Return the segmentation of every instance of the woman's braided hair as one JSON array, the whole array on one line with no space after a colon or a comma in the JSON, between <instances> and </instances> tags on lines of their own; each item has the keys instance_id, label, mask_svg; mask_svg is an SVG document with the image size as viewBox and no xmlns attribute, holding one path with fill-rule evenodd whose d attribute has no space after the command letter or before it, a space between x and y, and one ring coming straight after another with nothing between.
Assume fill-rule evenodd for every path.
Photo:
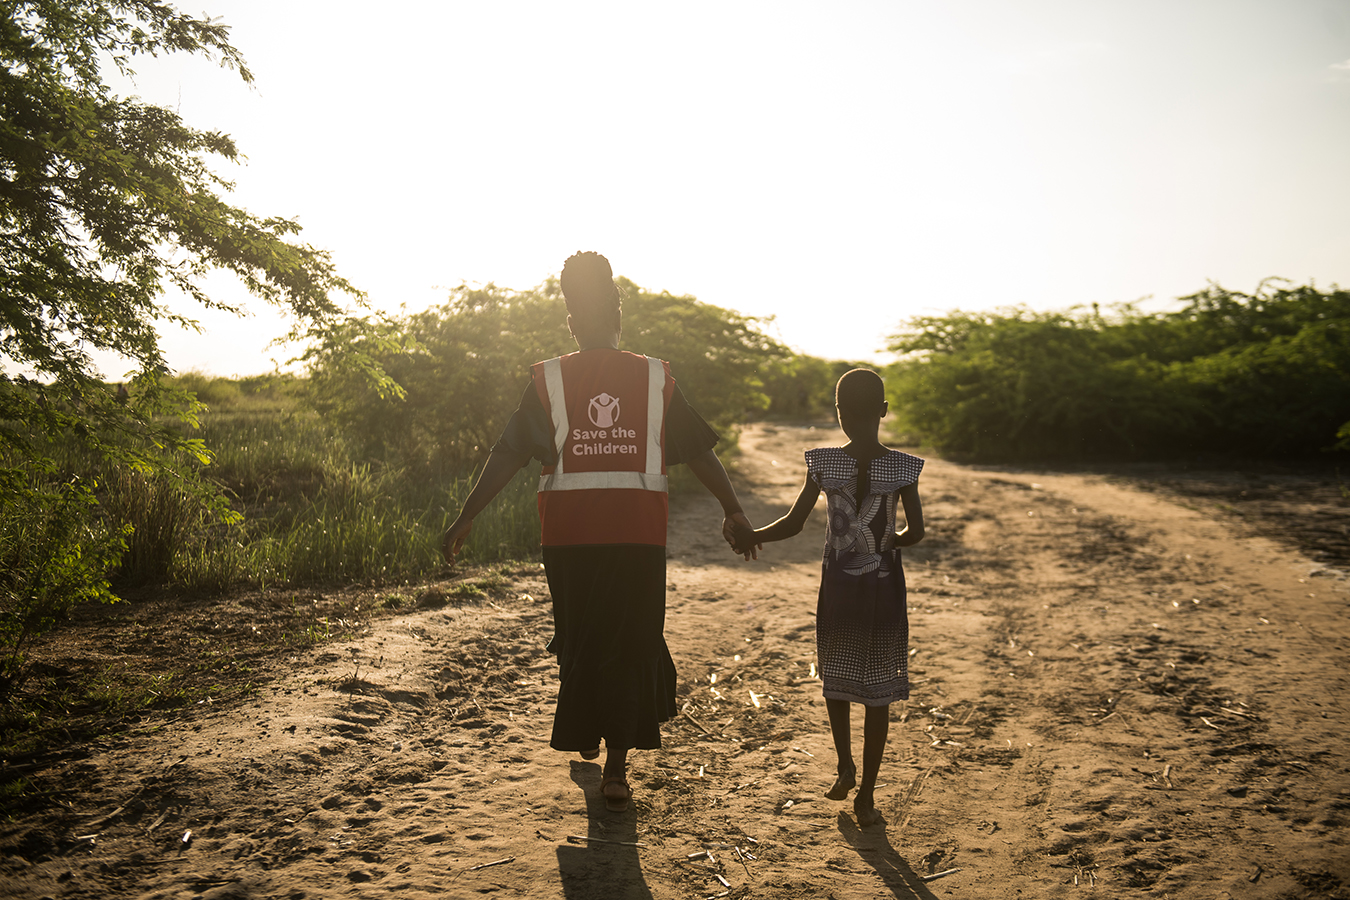
<instances>
[{"instance_id":1,"label":"woman's braided hair","mask_svg":"<svg viewBox=\"0 0 1350 900\"><path fill-rule=\"evenodd\" d=\"M575 319L586 321L596 321L604 316L618 312L621 306L621 297L618 287L614 284L612 269L608 260L601 254L591 251L575 253L565 261L560 278L561 287L569 314Z\"/></svg>"}]
</instances>

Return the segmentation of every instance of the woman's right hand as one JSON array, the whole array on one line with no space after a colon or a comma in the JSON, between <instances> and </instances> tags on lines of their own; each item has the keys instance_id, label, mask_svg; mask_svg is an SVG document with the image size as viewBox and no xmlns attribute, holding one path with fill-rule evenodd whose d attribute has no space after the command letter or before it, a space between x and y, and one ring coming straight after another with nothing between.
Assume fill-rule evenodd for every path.
<instances>
[{"instance_id":1,"label":"woman's right hand","mask_svg":"<svg viewBox=\"0 0 1350 900\"><path fill-rule=\"evenodd\" d=\"M461 550L472 529L472 519L457 518L445 533L442 543L442 552L447 565L453 565L458 554Z\"/></svg>"},{"instance_id":2,"label":"woman's right hand","mask_svg":"<svg viewBox=\"0 0 1350 900\"><path fill-rule=\"evenodd\" d=\"M762 544L756 543L754 529L748 518L742 513L735 513L723 519L723 536L735 553L743 555L746 560L757 559L758 550L762 549Z\"/></svg>"}]
</instances>

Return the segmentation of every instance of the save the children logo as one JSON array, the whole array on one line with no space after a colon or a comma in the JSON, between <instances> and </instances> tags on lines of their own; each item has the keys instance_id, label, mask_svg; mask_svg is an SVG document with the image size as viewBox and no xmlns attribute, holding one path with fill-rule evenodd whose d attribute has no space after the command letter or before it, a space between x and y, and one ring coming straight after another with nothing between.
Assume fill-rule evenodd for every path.
<instances>
[{"instance_id":1,"label":"save the children logo","mask_svg":"<svg viewBox=\"0 0 1350 900\"><path fill-rule=\"evenodd\" d=\"M589 419L598 428L610 428L617 421L620 411L619 398L612 396L604 392L591 399L588 408Z\"/></svg>"},{"instance_id":2,"label":"save the children logo","mask_svg":"<svg viewBox=\"0 0 1350 900\"><path fill-rule=\"evenodd\" d=\"M570 454L577 456L637 455L639 449L637 443L618 443L619 440L634 441L637 437L636 430L616 426L621 412L619 398L603 392L589 400L587 412L595 430L572 429Z\"/></svg>"}]
</instances>

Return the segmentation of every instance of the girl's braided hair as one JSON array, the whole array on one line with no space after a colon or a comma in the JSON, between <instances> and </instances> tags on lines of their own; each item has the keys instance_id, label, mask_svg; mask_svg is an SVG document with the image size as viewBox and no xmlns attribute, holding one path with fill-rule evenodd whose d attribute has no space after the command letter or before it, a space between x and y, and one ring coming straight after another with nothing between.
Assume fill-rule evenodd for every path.
<instances>
[{"instance_id":1,"label":"girl's braided hair","mask_svg":"<svg viewBox=\"0 0 1350 900\"><path fill-rule=\"evenodd\" d=\"M618 312L621 306L621 297L618 287L614 284L612 271L609 261L601 254L591 251L575 253L565 261L560 278L561 287L569 314L576 319L594 321L608 314Z\"/></svg>"},{"instance_id":2,"label":"girl's braided hair","mask_svg":"<svg viewBox=\"0 0 1350 900\"><path fill-rule=\"evenodd\" d=\"M836 389L836 405L841 409L849 411L869 414L879 410L885 399L885 390L883 381L876 371L864 368L855 368L847 372L839 379Z\"/></svg>"}]
</instances>

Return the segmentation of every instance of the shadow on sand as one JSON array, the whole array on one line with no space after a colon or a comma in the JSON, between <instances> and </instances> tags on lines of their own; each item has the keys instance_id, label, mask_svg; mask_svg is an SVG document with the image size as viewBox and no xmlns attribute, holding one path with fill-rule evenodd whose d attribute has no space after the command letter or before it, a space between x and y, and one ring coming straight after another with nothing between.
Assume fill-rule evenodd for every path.
<instances>
[{"instance_id":1,"label":"shadow on sand","mask_svg":"<svg viewBox=\"0 0 1350 900\"><path fill-rule=\"evenodd\" d=\"M558 864L564 895L569 900L651 900L652 896L642 873L638 848L601 843L585 845L560 845L557 849ZM570 765L570 777L584 793L587 807L588 825L587 836L613 841L637 842L636 826L637 816L635 804L631 802L624 813L609 813L600 790L601 767L597 764L573 760Z\"/></svg>"},{"instance_id":2,"label":"shadow on sand","mask_svg":"<svg viewBox=\"0 0 1350 900\"><path fill-rule=\"evenodd\" d=\"M864 861L873 867L883 882L893 893L895 897L904 900L938 900L921 878L898 853L891 844L884 824L862 830L847 813L840 811L837 821L838 830Z\"/></svg>"}]
</instances>

